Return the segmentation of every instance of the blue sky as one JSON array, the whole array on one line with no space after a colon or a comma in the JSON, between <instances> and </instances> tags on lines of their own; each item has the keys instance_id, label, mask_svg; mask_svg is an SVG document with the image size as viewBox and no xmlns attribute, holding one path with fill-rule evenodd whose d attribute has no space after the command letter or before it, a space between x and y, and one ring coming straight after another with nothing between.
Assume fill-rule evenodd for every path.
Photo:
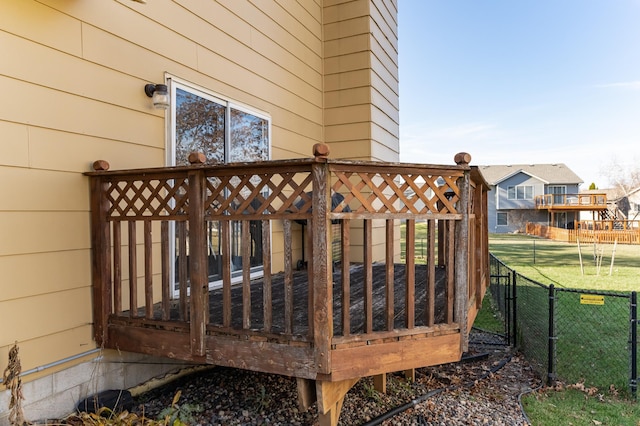
<instances>
[{"instance_id":1,"label":"blue sky","mask_svg":"<svg viewBox=\"0 0 640 426\"><path fill-rule=\"evenodd\" d=\"M400 127L401 161L442 164L452 164L455 153L465 151L471 153L475 165L534 163L564 163L584 180L583 190L593 181L600 189L610 185L603 171L614 162L624 167L638 167L640 159L640 0L399 0Z\"/></svg>"}]
</instances>

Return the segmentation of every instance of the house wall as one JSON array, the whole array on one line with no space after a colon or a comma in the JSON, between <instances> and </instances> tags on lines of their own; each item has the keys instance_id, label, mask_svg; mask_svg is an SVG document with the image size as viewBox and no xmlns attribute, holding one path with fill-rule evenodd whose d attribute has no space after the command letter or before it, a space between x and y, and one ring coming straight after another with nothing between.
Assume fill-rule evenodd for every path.
<instances>
[{"instance_id":1,"label":"house wall","mask_svg":"<svg viewBox=\"0 0 640 426\"><path fill-rule=\"evenodd\" d=\"M490 232L500 233L523 232L526 222L541 223L548 223L549 219L549 213L545 210L537 210L535 204L535 197L546 194L546 184L540 180L525 173L518 173L491 187L488 199L488 224ZM508 187L517 185L533 186L533 199L527 200L508 200ZM579 184L552 184L550 185L566 185L566 194L578 194ZM507 225L497 225L497 212L507 212ZM567 221L573 220L573 216L568 216Z\"/></svg>"},{"instance_id":2,"label":"house wall","mask_svg":"<svg viewBox=\"0 0 640 426\"><path fill-rule=\"evenodd\" d=\"M34 420L46 416L36 405L38 399L48 400L57 411L48 413L49 417L64 414L84 391L98 391L102 385L83 366L98 354L92 336L88 180L83 174L97 158L109 161L113 170L165 165L166 112L154 109L142 90L146 83L162 83L169 74L271 115L272 123L272 159L310 156L313 143L330 142L333 156L395 161L398 157L397 1L368 0L342 1L308 0L283 3L272 0L200 2L153 0L144 4L128 0L96 1L50 0L2 0L0 23L0 89L4 95L0 107L0 236L0 370L6 369L9 349L16 341L20 348L27 418ZM125 378L121 363L130 362L108 353L101 356L102 376L111 371ZM51 397L76 387L79 377L91 383L71 396ZM0 393L0 423L6 422L7 391ZM158 365L143 372L149 377L176 366ZM77 374L63 374L72 367Z\"/></svg>"}]
</instances>

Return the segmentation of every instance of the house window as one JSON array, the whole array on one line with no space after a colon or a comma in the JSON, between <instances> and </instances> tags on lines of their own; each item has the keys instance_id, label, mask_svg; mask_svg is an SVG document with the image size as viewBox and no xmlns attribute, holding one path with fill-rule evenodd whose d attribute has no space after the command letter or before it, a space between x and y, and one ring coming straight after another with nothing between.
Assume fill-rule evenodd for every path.
<instances>
[{"instance_id":1,"label":"house window","mask_svg":"<svg viewBox=\"0 0 640 426\"><path fill-rule=\"evenodd\" d=\"M250 162L270 159L270 117L265 114L237 104L230 100L174 78L169 78L172 104L171 113L170 137L167 162L171 165L188 165L188 155L193 152L205 153L207 164L224 164L232 162ZM208 249L208 272L210 284L214 287L222 282L222 224L218 221L208 221L206 230ZM242 247L241 222L231 221L231 250L230 261L233 281L242 280ZM251 256L250 263L252 276L262 275L262 221L251 221L249 231L251 238ZM176 260L178 255L174 248L173 252Z\"/></svg>"},{"instance_id":2,"label":"house window","mask_svg":"<svg viewBox=\"0 0 640 426\"><path fill-rule=\"evenodd\" d=\"M516 186L508 186L508 199L515 200L529 200L533 199L533 186L527 185L520 185Z\"/></svg>"},{"instance_id":3,"label":"house window","mask_svg":"<svg viewBox=\"0 0 640 426\"><path fill-rule=\"evenodd\" d=\"M547 194L553 195L553 204L565 204L567 200L565 200L566 192L566 186L562 185L549 185L547 188Z\"/></svg>"},{"instance_id":4,"label":"house window","mask_svg":"<svg viewBox=\"0 0 640 426\"><path fill-rule=\"evenodd\" d=\"M508 224L508 216L507 212L497 212L497 225L500 226L507 226Z\"/></svg>"}]
</instances>

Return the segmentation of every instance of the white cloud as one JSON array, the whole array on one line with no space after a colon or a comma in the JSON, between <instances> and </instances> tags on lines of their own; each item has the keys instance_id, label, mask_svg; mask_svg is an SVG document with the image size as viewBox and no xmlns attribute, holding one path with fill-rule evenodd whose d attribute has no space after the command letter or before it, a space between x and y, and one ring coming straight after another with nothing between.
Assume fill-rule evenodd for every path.
<instances>
[{"instance_id":1,"label":"white cloud","mask_svg":"<svg viewBox=\"0 0 640 426\"><path fill-rule=\"evenodd\" d=\"M635 80L637 81L622 82L596 85L596 87L603 88L616 88L632 90L640 90L640 80Z\"/></svg>"}]
</instances>

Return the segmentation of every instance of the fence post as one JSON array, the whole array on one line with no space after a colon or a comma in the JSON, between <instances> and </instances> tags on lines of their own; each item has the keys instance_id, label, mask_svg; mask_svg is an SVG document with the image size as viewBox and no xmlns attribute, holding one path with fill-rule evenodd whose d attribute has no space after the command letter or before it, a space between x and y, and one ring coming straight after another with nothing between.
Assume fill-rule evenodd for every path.
<instances>
[{"instance_id":1,"label":"fence post","mask_svg":"<svg viewBox=\"0 0 640 426\"><path fill-rule=\"evenodd\" d=\"M516 341L517 325L517 273L514 269L512 272L512 280L511 284L512 288L511 292L512 298L512 303L511 308L512 313L511 324L511 329L509 334L507 338L507 343L514 346L518 343Z\"/></svg>"},{"instance_id":2,"label":"fence post","mask_svg":"<svg viewBox=\"0 0 640 426\"><path fill-rule=\"evenodd\" d=\"M548 338L548 362L547 381L547 385L550 386L555 382L556 375L555 368L555 362L556 342L557 338L555 335L555 288L553 284L550 284L549 289L549 314L548 321L549 325Z\"/></svg>"},{"instance_id":3,"label":"fence post","mask_svg":"<svg viewBox=\"0 0 640 426\"><path fill-rule=\"evenodd\" d=\"M637 378L638 380L637 371L637 326L638 322L637 309L637 292L633 291L631 294L631 304L630 308L631 314L631 331L630 329L631 337L631 370L630 385L632 396L635 399L637 395Z\"/></svg>"}]
</instances>

